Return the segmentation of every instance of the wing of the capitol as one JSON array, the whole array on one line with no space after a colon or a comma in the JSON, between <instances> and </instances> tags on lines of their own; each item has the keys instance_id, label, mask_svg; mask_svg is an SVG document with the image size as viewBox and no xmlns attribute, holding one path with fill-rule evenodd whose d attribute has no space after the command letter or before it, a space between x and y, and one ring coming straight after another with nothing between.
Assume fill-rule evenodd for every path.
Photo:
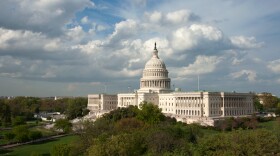
<instances>
[{"instance_id":1,"label":"wing of the capitol","mask_svg":"<svg viewBox=\"0 0 280 156\"><path fill-rule=\"evenodd\" d=\"M90 111L90 116L99 117L103 114L120 107L127 107L130 105L139 106L141 102L145 101L150 102L158 106L166 116L174 117L179 121L190 123L198 123L204 125L214 126L216 122L227 117L249 116L254 113L253 98L253 94L249 93L223 92L208 92L204 91L188 92L183 92L178 88L174 90L171 90L171 80L168 76L168 71L163 61L159 58L157 49L155 45L151 59L146 63L140 83L140 89L132 93L121 93L113 95L105 94L92 94L88 95L88 108Z\"/></svg>"}]
</instances>

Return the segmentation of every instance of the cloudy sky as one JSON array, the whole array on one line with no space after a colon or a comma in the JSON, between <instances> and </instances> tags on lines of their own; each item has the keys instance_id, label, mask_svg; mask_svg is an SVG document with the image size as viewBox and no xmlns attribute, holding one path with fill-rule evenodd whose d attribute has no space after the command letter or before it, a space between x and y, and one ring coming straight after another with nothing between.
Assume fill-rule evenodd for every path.
<instances>
[{"instance_id":1,"label":"cloudy sky","mask_svg":"<svg viewBox=\"0 0 280 156\"><path fill-rule=\"evenodd\" d=\"M154 42L158 43L159 57L166 63L173 86L182 88L185 92L197 90L197 77L200 76L200 89L212 91L263 92L270 92L280 96L280 1L276 0L265 1L249 0L215 0L211 1L197 0L179 0L173 1L165 0L84 0L0 0L0 96L65 96L86 96L91 93L107 92L111 93L124 92L139 88L139 79L146 61L151 59Z\"/></svg>"}]
</instances>

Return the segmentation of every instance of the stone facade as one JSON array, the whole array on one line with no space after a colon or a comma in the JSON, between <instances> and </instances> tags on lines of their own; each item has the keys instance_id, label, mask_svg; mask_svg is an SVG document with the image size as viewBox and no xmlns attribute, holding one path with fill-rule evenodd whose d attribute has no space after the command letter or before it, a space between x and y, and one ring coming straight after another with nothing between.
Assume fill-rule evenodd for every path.
<instances>
[{"instance_id":1,"label":"stone facade","mask_svg":"<svg viewBox=\"0 0 280 156\"><path fill-rule=\"evenodd\" d=\"M87 108L91 111L109 110L113 110L117 108L117 95L101 94L92 94L88 95L88 104Z\"/></svg>"}]
</instances>

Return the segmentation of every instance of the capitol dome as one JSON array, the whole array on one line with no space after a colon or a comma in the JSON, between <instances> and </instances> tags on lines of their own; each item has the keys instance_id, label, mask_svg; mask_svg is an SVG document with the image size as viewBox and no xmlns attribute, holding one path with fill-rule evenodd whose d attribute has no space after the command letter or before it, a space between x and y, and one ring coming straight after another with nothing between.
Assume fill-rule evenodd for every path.
<instances>
[{"instance_id":1,"label":"capitol dome","mask_svg":"<svg viewBox=\"0 0 280 156\"><path fill-rule=\"evenodd\" d=\"M151 59L146 63L145 68L143 71L143 75L140 81L140 92L155 92L159 93L166 92L170 92L170 78L168 78L168 71L166 68L165 64L158 56L158 51L156 47L156 43L155 42L155 47L153 51L153 55Z\"/></svg>"}]
</instances>

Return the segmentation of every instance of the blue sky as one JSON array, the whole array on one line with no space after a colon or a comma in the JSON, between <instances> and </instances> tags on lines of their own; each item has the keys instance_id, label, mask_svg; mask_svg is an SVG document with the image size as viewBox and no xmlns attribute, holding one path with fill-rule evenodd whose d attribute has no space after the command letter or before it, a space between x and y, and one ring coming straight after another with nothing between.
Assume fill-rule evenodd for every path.
<instances>
[{"instance_id":1,"label":"blue sky","mask_svg":"<svg viewBox=\"0 0 280 156\"><path fill-rule=\"evenodd\" d=\"M151 58L154 42L157 42L160 57L165 63L169 71L169 75L175 87L180 87L185 91L193 91L197 89L197 75L200 75L200 89L212 91L263 92L271 92L276 95L280 96L280 56L279 52L280 28L280 5L278 0L263 1L251 0L215 0L211 1L193 0L178 0L174 1L166 0L66 0L11 0L0 2L0 96L87 96L87 94L104 92L117 93L139 88L139 82L145 62Z\"/></svg>"}]
</instances>

